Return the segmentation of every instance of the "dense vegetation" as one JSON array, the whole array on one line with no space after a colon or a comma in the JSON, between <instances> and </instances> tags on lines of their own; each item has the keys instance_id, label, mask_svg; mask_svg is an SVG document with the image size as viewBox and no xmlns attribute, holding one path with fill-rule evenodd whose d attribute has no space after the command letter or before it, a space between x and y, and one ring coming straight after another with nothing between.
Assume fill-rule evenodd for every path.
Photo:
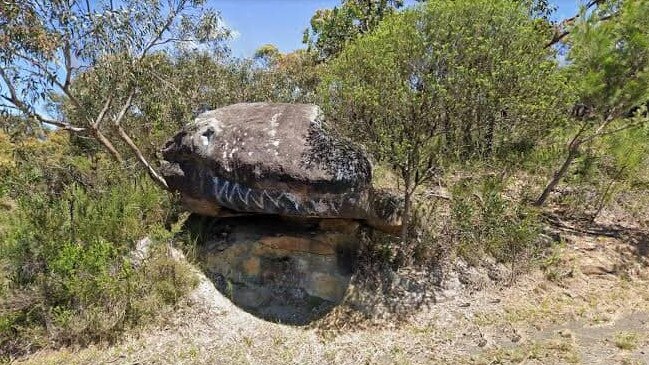
<instances>
[{"instance_id":1,"label":"dense vegetation","mask_svg":"<svg viewBox=\"0 0 649 365\"><path fill-rule=\"evenodd\" d=\"M0 170L5 178L0 185L1 284L0 331L1 356L18 355L51 344L85 344L91 341L115 339L121 330L145 318L155 318L156 309L176 303L195 281L187 266L172 259L165 243L171 238L163 225L171 209L169 197L159 191L151 180L137 171L127 171L104 157L90 158L75 154L66 134L58 132L47 134L47 140L26 139L10 143L2 133L3 145L12 149L0 152ZM152 254L150 259L142 262L134 253L135 243L145 237L152 237L147 249Z\"/></svg>"},{"instance_id":2,"label":"dense vegetation","mask_svg":"<svg viewBox=\"0 0 649 365\"><path fill-rule=\"evenodd\" d=\"M233 58L225 46L230 31L222 27L219 16L198 0L141 1L101 2L90 7L85 1L32 1L0 3L0 235L0 358L10 358L48 346L115 339L123 330L176 304L195 283L189 268L172 258L170 244L174 239L178 207L157 170L157 150L165 139L199 112L242 101L313 102L321 105L334 131L364 146L375 159L377 184L403 193L406 223L401 237L376 237L375 251L389 265L437 265L439 260L460 258L476 266L486 257L521 267L532 264L549 242L539 239L544 217L552 213L593 222L612 203L633 215L647 207L632 200L647 194L649 146L649 0L590 1L575 18L562 22L549 21L552 8L546 1L428 0L406 8L401 0L343 1L338 8L316 12L305 35L306 49L283 55L272 45L262 46L250 60ZM143 262L134 255L138 242L149 236L151 257Z\"/></svg>"}]
</instances>

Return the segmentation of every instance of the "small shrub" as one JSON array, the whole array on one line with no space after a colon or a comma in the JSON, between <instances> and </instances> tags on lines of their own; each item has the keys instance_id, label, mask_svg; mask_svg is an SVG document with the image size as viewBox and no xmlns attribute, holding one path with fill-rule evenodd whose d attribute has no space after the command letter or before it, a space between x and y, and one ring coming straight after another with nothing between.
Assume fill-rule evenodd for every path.
<instances>
[{"instance_id":1,"label":"small shrub","mask_svg":"<svg viewBox=\"0 0 649 365\"><path fill-rule=\"evenodd\" d=\"M504 184L501 179L494 177L488 177L478 184L468 180L463 180L455 185L452 192L450 222L451 239L455 242L456 254L472 264L477 264L482 257L489 255L501 262L514 263L524 256L533 254L536 249L540 227L540 223L538 215L534 210L520 203L508 200L504 194Z\"/></svg>"},{"instance_id":2,"label":"small shrub","mask_svg":"<svg viewBox=\"0 0 649 365\"><path fill-rule=\"evenodd\" d=\"M618 332L614 337L614 342L615 346L622 350L633 350L637 348L640 339L638 333L626 332Z\"/></svg>"},{"instance_id":3,"label":"small shrub","mask_svg":"<svg viewBox=\"0 0 649 365\"><path fill-rule=\"evenodd\" d=\"M539 267L543 272L547 280L559 283L565 278L572 275L572 268L566 265L563 258L563 250L565 247L565 243L561 241L545 252L543 256L538 258L538 263Z\"/></svg>"}]
</instances>

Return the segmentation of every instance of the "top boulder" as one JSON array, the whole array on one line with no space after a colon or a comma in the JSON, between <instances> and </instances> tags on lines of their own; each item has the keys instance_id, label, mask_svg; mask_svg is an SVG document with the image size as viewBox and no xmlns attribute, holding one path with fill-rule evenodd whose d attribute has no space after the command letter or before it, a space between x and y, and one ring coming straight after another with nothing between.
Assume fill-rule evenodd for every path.
<instances>
[{"instance_id":1,"label":"top boulder","mask_svg":"<svg viewBox=\"0 0 649 365\"><path fill-rule=\"evenodd\" d=\"M359 149L330 137L322 130L320 109L316 105L294 104L240 103L203 113L165 145L163 152L165 160L177 162L199 162L213 168L221 177L257 188L278 188L280 184L286 191L307 186L315 192L336 192L365 188L371 181L371 169L367 158Z\"/></svg>"},{"instance_id":2,"label":"top boulder","mask_svg":"<svg viewBox=\"0 0 649 365\"><path fill-rule=\"evenodd\" d=\"M366 155L349 141L332 136L323 128L322 113L316 105L304 104L241 103L202 113L168 142L162 150L165 162L162 171L171 189L179 191L189 209L199 214L217 215L218 206L241 212L251 212L298 216L368 219L371 202L371 165Z\"/></svg>"}]
</instances>

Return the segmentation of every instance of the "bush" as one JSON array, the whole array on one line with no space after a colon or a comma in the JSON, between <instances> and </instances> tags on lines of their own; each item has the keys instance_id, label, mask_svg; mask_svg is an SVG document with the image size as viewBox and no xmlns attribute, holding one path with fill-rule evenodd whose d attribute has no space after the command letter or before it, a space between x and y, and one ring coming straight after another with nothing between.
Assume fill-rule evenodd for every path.
<instances>
[{"instance_id":1,"label":"bush","mask_svg":"<svg viewBox=\"0 0 649 365\"><path fill-rule=\"evenodd\" d=\"M462 180L455 185L452 191L450 225L451 236L455 244L456 254L472 264L477 264L479 259L488 254L500 262L513 264L526 255L533 255L537 248L538 237L540 232L540 220L537 212L521 203L508 200L504 194L504 182L498 177L488 177L478 183L474 182L469 179Z\"/></svg>"},{"instance_id":2,"label":"bush","mask_svg":"<svg viewBox=\"0 0 649 365\"><path fill-rule=\"evenodd\" d=\"M170 198L142 173L121 170L100 156L94 161L78 156L69 156L64 153L66 142L55 137L44 142L28 141L15 149L30 152L29 159L14 158L16 168L4 184L5 197L15 202L9 214L0 213L0 358L11 358L50 345L86 344L90 342L115 340L123 330L157 314L162 309L177 302L196 282L188 266L171 258L168 245L170 235L163 226L171 205ZM146 236L151 238L148 259L138 262L132 258L136 242Z\"/></svg>"},{"instance_id":3,"label":"bush","mask_svg":"<svg viewBox=\"0 0 649 365\"><path fill-rule=\"evenodd\" d=\"M156 222L162 221L163 208L160 195L148 180L142 184L122 183L96 197L75 185L66 190L64 199L49 199L41 194L20 200L20 206L8 231L1 236L0 253L3 275L8 281L0 308L0 354L7 356L32 350L22 346L37 339L36 346L43 346L47 343L64 344L85 344L91 341L114 340L123 329L153 314L163 306L176 303L183 293L193 286L194 280L187 266L170 258L162 228ZM137 239L151 232L158 235L151 248L151 257L141 265L135 265L128 255Z\"/></svg>"}]
</instances>

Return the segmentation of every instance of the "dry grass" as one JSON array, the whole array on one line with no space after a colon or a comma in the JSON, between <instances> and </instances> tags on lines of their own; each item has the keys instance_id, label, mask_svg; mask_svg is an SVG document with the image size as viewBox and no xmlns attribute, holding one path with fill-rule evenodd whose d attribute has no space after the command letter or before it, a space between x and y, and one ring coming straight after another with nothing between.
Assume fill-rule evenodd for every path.
<instances>
[{"instance_id":1,"label":"dry grass","mask_svg":"<svg viewBox=\"0 0 649 365\"><path fill-rule=\"evenodd\" d=\"M525 343L515 347L494 349L473 357L469 360L471 364L477 365L504 364L525 364L529 363L550 364L581 364L581 358L578 347L573 341L562 339L552 339L554 340L538 341Z\"/></svg>"},{"instance_id":2,"label":"dry grass","mask_svg":"<svg viewBox=\"0 0 649 365\"><path fill-rule=\"evenodd\" d=\"M637 333L633 332L619 332L614 335L613 341L616 347L622 350L635 350L638 346L640 339L641 335Z\"/></svg>"}]
</instances>

